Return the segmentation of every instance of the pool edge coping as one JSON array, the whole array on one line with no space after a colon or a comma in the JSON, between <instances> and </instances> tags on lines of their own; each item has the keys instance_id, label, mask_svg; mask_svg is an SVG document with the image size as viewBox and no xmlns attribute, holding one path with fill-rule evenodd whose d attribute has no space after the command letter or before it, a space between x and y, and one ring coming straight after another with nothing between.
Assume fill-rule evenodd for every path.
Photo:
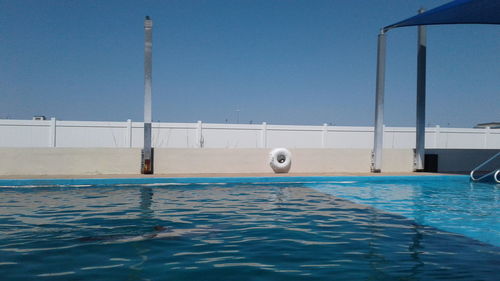
<instances>
[{"instance_id":1,"label":"pool edge coping","mask_svg":"<svg viewBox=\"0 0 500 281\"><path fill-rule=\"evenodd\" d=\"M287 177L267 176L256 177L250 176L224 177L131 177L95 178L46 178L0 179L0 187L31 187L54 186L93 186L116 185L127 185L162 184L166 183L175 184L229 183L288 183L311 182L342 181L361 181L365 182L370 181L397 180L408 180L415 181L423 178L427 179L464 178L469 177L466 175L441 175L381 175L371 176L367 175L323 176L285 176Z\"/></svg>"}]
</instances>

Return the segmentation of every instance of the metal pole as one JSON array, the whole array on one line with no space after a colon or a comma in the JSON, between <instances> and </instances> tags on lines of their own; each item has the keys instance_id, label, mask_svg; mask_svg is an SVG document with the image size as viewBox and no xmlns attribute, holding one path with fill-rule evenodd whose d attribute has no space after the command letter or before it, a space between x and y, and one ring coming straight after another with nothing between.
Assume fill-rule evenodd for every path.
<instances>
[{"instance_id":1,"label":"metal pole","mask_svg":"<svg viewBox=\"0 0 500 281\"><path fill-rule=\"evenodd\" d=\"M375 113L374 144L372 159L372 164L371 171L375 173L381 173L382 157L383 140L384 106L384 98L385 76L385 63L386 43L386 39L385 32L382 28L378 37L377 60L376 89Z\"/></svg>"},{"instance_id":2,"label":"metal pole","mask_svg":"<svg viewBox=\"0 0 500 281\"><path fill-rule=\"evenodd\" d=\"M145 36L144 63L144 147L142 153L141 173L146 174L153 174L153 164L152 133L151 127L152 117L152 68L152 21L147 15L144 22Z\"/></svg>"},{"instance_id":3,"label":"metal pole","mask_svg":"<svg viewBox=\"0 0 500 281\"><path fill-rule=\"evenodd\" d=\"M416 115L416 144L414 166L415 171L424 171L425 151L425 119L426 111L425 113L426 99L426 27L421 25L418 28L418 43L417 66L417 97L416 104L417 102ZM423 13L425 9L420 9L418 13Z\"/></svg>"}]
</instances>

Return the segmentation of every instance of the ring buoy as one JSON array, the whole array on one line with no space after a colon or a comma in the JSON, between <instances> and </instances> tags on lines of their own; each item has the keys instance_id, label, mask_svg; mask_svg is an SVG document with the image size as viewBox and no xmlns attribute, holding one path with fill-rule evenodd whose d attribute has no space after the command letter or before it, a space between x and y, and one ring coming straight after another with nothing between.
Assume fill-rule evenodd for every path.
<instances>
[{"instance_id":1,"label":"ring buoy","mask_svg":"<svg viewBox=\"0 0 500 281\"><path fill-rule=\"evenodd\" d=\"M270 165L274 172L277 173L288 173L291 167L291 155L290 151L284 148L276 148L270 152L269 159Z\"/></svg>"}]
</instances>

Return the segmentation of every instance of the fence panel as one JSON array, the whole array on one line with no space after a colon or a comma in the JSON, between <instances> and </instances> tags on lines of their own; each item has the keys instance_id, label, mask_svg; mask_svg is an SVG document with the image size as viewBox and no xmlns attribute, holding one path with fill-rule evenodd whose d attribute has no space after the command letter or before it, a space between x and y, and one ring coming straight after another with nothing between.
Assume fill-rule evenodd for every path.
<instances>
[{"instance_id":1,"label":"fence panel","mask_svg":"<svg viewBox=\"0 0 500 281\"><path fill-rule=\"evenodd\" d=\"M366 148L371 149L373 145L373 127L324 126L302 126L258 124L205 124L200 121L196 123L152 123L152 137L153 147L170 148L272 148L276 147L299 148ZM118 122L60 121L54 119L48 120L0 120L0 147L143 147L143 122ZM500 149L500 129L442 128L438 126L426 128L426 148L445 148ZM402 149L415 147L415 129L410 127L384 127L384 148Z\"/></svg>"}]
</instances>

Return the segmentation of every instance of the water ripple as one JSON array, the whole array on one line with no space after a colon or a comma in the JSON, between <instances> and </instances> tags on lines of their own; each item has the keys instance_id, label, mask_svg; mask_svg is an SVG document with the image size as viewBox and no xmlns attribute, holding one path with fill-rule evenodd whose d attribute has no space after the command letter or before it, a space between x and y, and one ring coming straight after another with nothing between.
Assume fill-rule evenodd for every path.
<instances>
[{"instance_id":1,"label":"water ripple","mask_svg":"<svg viewBox=\"0 0 500 281\"><path fill-rule=\"evenodd\" d=\"M143 185L73 188L68 187L8 189L0 190L0 263L4 280L25 280L43 277L53 280L77 279L84 280L129 280L200 280L301 280L305 279L324 280L336 279L341 280L438 280L447 278L454 280L494 280L500 263L500 252L498 247L421 224L410 218L349 201L308 188L312 183L281 184L235 184ZM326 187L341 186L344 191L361 182L331 182ZM405 201L402 195L384 193L400 205ZM492 215L491 210L479 207L478 216ZM355 194L359 200L373 197L369 194L361 192ZM389 202L380 202L381 206L389 206ZM460 208L453 206L454 211L459 212ZM438 192L429 196L439 196Z\"/></svg>"}]
</instances>

